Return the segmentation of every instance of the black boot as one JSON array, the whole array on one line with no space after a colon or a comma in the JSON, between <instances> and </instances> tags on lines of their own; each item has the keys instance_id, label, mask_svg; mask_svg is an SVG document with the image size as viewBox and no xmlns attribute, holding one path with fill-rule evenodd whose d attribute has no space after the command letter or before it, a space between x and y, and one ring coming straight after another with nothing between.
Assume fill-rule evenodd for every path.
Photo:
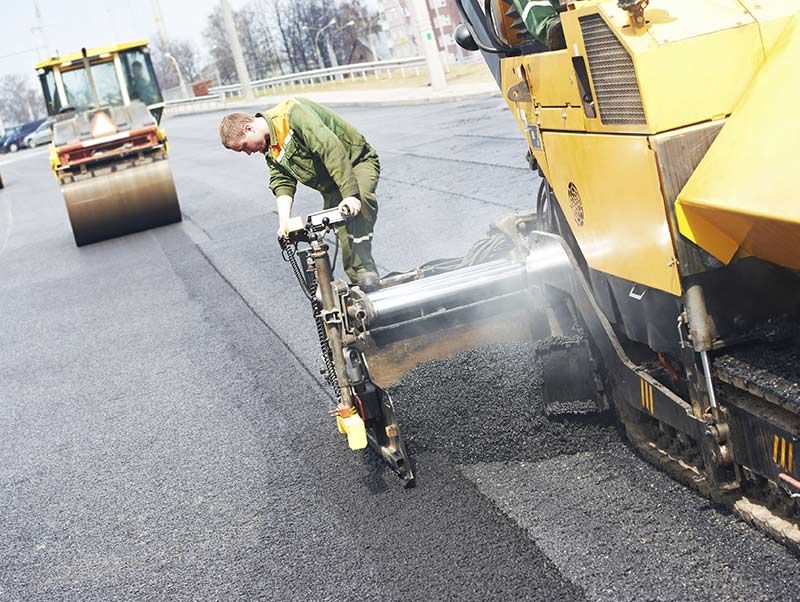
<instances>
[{"instance_id":1,"label":"black boot","mask_svg":"<svg viewBox=\"0 0 800 602\"><path fill-rule=\"evenodd\" d=\"M357 280L356 284L365 292L373 291L379 288L380 284L378 274L373 271L365 270L357 273Z\"/></svg>"}]
</instances>

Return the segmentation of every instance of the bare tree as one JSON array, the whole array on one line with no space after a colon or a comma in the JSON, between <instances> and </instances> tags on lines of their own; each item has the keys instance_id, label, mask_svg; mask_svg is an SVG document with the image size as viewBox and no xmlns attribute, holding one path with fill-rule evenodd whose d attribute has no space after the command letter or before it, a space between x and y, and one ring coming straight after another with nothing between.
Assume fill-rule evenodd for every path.
<instances>
[{"instance_id":1,"label":"bare tree","mask_svg":"<svg viewBox=\"0 0 800 602\"><path fill-rule=\"evenodd\" d=\"M359 39L366 44L370 33L375 33L378 20L378 13L372 13L358 0L349 0L340 4L337 10L337 21L340 27L352 21L354 25L341 30L333 37L333 47L340 64L348 64Z\"/></svg>"},{"instance_id":2,"label":"bare tree","mask_svg":"<svg viewBox=\"0 0 800 602\"><path fill-rule=\"evenodd\" d=\"M339 64L347 63L359 38L365 38L370 30L374 30L376 18L359 0L347 0L339 5L325 0L252 0L233 13L248 70L254 79L260 79L287 72L298 72L332 65L325 37L335 32L331 42ZM237 77L231 52L222 21L221 7L217 5L208 17L208 23L203 33L209 45L209 54L222 83L234 83ZM341 26L352 20L356 24L336 32L338 27L332 27L320 36L316 34L333 19ZM319 40L319 50L314 49L315 40Z\"/></svg>"},{"instance_id":3,"label":"bare tree","mask_svg":"<svg viewBox=\"0 0 800 602\"><path fill-rule=\"evenodd\" d=\"M176 40L168 42L168 48L163 48L157 40L157 36L153 36L153 41L150 46L153 64L160 86L165 89L173 88L179 85L179 78L175 68L175 64L166 56L167 52L174 58L181 71L183 78L189 83L196 80L199 75L199 53L195 45L191 42L183 40Z\"/></svg>"},{"instance_id":4,"label":"bare tree","mask_svg":"<svg viewBox=\"0 0 800 602\"><path fill-rule=\"evenodd\" d=\"M29 76L18 74L11 74L0 77L0 114L5 125L24 123L45 115L45 107L42 93L33 86Z\"/></svg>"},{"instance_id":5,"label":"bare tree","mask_svg":"<svg viewBox=\"0 0 800 602\"><path fill-rule=\"evenodd\" d=\"M208 15L207 19L208 23L203 32L204 39L209 43L209 54L216 67L216 71L218 72L222 83L231 83L236 81L237 77L232 53L227 39L225 33L222 14L221 5L217 4L212 13Z\"/></svg>"},{"instance_id":6,"label":"bare tree","mask_svg":"<svg viewBox=\"0 0 800 602\"><path fill-rule=\"evenodd\" d=\"M273 6L263 1L249 3L233 14L248 71L254 79L261 79L284 71L283 64L286 56L285 49L281 49L276 41L279 34ZM208 17L208 24L204 30L204 37L209 43L210 55L223 82L228 83L235 81L237 77L232 55L223 24L221 6L217 5L214 10Z\"/></svg>"},{"instance_id":7,"label":"bare tree","mask_svg":"<svg viewBox=\"0 0 800 602\"><path fill-rule=\"evenodd\" d=\"M274 15L266 11L267 6L264 1L252 2L241 9L239 16L241 24L240 29L240 37L246 53L246 60L252 65L257 78L263 78L283 72L282 64L282 53L279 52L275 39Z\"/></svg>"}]
</instances>

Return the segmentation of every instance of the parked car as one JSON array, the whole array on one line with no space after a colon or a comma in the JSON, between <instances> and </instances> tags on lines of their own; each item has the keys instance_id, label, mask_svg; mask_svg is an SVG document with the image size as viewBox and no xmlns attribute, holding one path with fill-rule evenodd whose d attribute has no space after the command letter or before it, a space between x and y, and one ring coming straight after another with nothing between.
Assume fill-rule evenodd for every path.
<instances>
[{"instance_id":1,"label":"parked car","mask_svg":"<svg viewBox=\"0 0 800 602\"><path fill-rule=\"evenodd\" d=\"M19 130L20 126L19 125L6 128L4 132L0 138L0 150L4 145L6 140L10 137L15 135Z\"/></svg>"},{"instance_id":2,"label":"parked car","mask_svg":"<svg viewBox=\"0 0 800 602\"><path fill-rule=\"evenodd\" d=\"M24 138L24 145L29 148L33 148L39 145L51 143L51 130L49 121L44 121L38 128Z\"/></svg>"},{"instance_id":3,"label":"parked car","mask_svg":"<svg viewBox=\"0 0 800 602\"><path fill-rule=\"evenodd\" d=\"M43 119L40 119L21 125L14 134L6 137L2 147L0 147L0 152L4 153L11 152L15 152L23 146L25 136L26 136L36 130L45 120Z\"/></svg>"}]
</instances>

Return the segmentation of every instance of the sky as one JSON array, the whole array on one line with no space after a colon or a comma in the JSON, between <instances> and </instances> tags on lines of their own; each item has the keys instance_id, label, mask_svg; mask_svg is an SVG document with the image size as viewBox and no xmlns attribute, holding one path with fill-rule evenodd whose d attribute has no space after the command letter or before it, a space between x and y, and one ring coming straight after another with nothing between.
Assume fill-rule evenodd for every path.
<instances>
[{"instance_id":1,"label":"sky","mask_svg":"<svg viewBox=\"0 0 800 602\"><path fill-rule=\"evenodd\" d=\"M156 28L152 0L0 0L0 76L13 73L30 74L31 80L35 84L34 65L40 60L54 55L126 41L155 37ZM208 17L219 0L158 0L169 38L192 40L201 52L201 57L206 57L201 35ZM44 33L39 31L35 7L38 3ZM229 0L234 10L245 4L247 0ZM47 43L46 52L42 46Z\"/></svg>"}]
</instances>

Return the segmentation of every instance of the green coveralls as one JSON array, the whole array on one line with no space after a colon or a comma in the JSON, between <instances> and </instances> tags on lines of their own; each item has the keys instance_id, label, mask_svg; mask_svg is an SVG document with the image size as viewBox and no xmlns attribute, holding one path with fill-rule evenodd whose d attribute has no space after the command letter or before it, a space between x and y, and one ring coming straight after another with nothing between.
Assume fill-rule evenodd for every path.
<instances>
[{"instance_id":1,"label":"green coveralls","mask_svg":"<svg viewBox=\"0 0 800 602\"><path fill-rule=\"evenodd\" d=\"M513 3L521 16L526 28L531 34L535 38L544 45L548 45L547 35L550 24L559 19L558 15L549 0L513 0Z\"/></svg>"},{"instance_id":2,"label":"green coveralls","mask_svg":"<svg viewBox=\"0 0 800 602\"><path fill-rule=\"evenodd\" d=\"M132 99L139 99L146 105L154 104L160 101L155 87L152 81L145 80L143 76L132 77L129 83L129 97Z\"/></svg>"},{"instance_id":3,"label":"green coveralls","mask_svg":"<svg viewBox=\"0 0 800 602\"><path fill-rule=\"evenodd\" d=\"M361 202L361 212L337 230L337 234L342 251L344 269L352 281L356 283L358 274L365 271L378 272L372 254L372 242L378 207L375 193L380 175L380 165L378 155L361 133L334 112L307 99L297 98L285 102L262 114L255 114L266 119L270 129L270 148L266 149L265 155L270 171L269 187L276 196L287 195L294 197L298 181L322 193L325 209L336 207L344 197L358 197ZM276 158L271 151L281 149ZM277 139L284 133L283 140Z\"/></svg>"}]
</instances>

